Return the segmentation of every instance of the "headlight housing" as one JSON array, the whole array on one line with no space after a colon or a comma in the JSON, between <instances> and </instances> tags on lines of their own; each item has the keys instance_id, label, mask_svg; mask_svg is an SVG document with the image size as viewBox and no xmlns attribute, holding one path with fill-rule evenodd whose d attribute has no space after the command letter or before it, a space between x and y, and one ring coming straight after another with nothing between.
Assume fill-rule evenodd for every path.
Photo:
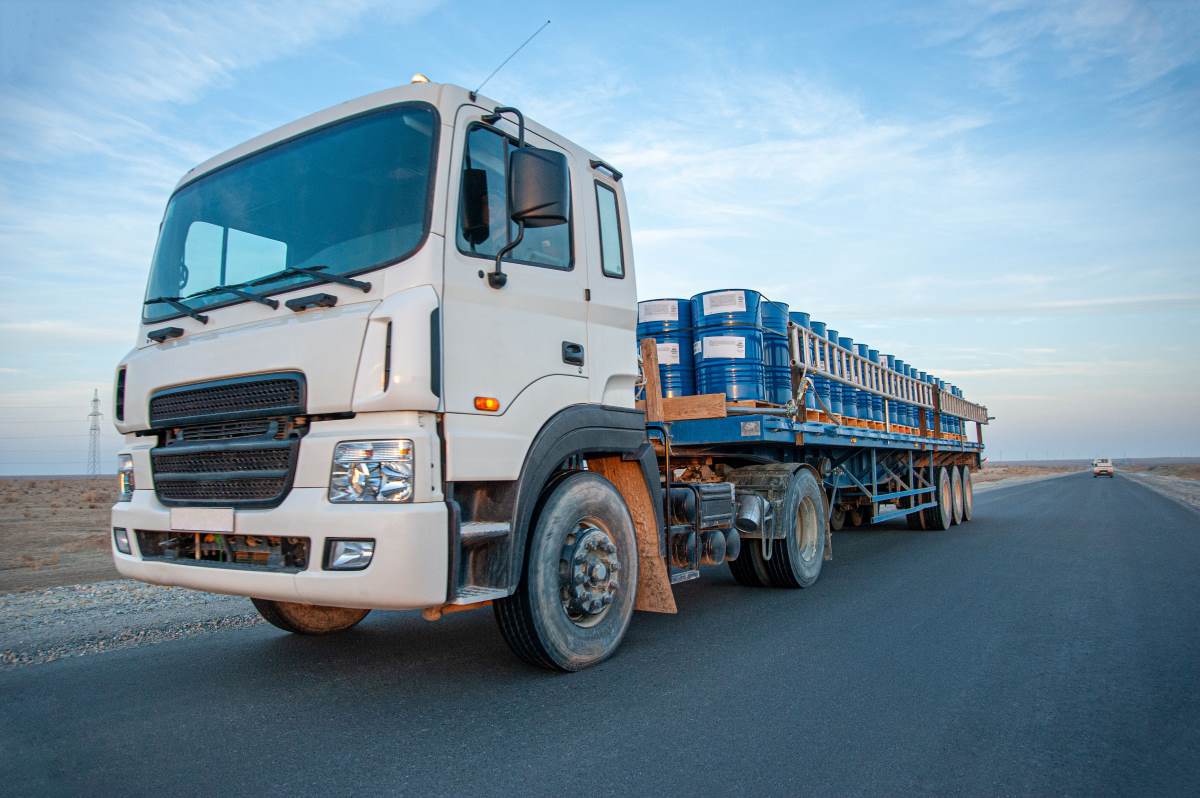
<instances>
[{"instance_id":1,"label":"headlight housing","mask_svg":"<svg viewBox=\"0 0 1200 798\"><path fill-rule=\"evenodd\" d=\"M413 496L413 441L405 439L398 440L347 441L337 444L334 451L328 496L332 503L399 503L411 501Z\"/></svg>"},{"instance_id":2,"label":"headlight housing","mask_svg":"<svg viewBox=\"0 0 1200 798\"><path fill-rule=\"evenodd\" d=\"M132 455L126 454L120 454L118 457L118 501L126 502L131 500L135 488L134 471L134 467Z\"/></svg>"}]
</instances>

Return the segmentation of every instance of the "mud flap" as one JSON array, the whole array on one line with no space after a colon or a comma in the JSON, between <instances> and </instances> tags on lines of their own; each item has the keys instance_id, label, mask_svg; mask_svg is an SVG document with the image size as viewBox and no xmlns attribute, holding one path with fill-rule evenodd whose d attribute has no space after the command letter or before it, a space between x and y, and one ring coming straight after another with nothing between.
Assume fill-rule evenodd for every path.
<instances>
[{"instance_id":1,"label":"mud flap","mask_svg":"<svg viewBox=\"0 0 1200 798\"><path fill-rule=\"evenodd\" d=\"M665 560L660 554L657 518L641 468L636 461L624 460L618 455L587 459L588 469L608 479L617 489L625 501L634 523L639 557L639 568L635 610L640 611L676 614L677 610Z\"/></svg>"}]
</instances>

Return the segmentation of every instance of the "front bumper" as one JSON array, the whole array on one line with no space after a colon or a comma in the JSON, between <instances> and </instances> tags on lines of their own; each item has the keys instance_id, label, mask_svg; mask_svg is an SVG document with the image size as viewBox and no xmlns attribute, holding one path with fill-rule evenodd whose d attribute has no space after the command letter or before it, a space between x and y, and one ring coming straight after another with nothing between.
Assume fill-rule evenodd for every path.
<instances>
[{"instance_id":1,"label":"front bumper","mask_svg":"<svg viewBox=\"0 0 1200 798\"><path fill-rule=\"evenodd\" d=\"M303 603L371 609L414 609L446 603L449 560L449 515L445 502L424 502L400 505L373 506L335 505L326 501L326 488L293 488L280 507L264 510L238 510L234 516L234 534L299 536L311 538L308 569L297 573L282 573L255 569L141 559L134 530L171 531L170 509L159 503L153 490L136 490L132 500L114 505L111 525L129 529L133 554L125 555L112 548L116 569L124 576L155 584L179 586L210 592ZM371 564L363 571L337 572L321 570L326 538L375 538L376 546Z\"/></svg>"}]
</instances>

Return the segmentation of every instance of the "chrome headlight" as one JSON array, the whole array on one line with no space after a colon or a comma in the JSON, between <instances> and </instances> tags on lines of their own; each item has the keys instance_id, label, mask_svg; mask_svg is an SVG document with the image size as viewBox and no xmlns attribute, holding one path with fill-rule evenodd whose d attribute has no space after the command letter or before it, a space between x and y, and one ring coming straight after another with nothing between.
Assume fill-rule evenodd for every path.
<instances>
[{"instance_id":1,"label":"chrome headlight","mask_svg":"<svg viewBox=\"0 0 1200 798\"><path fill-rule=\"evenodd\" d=\"M328 496L330 501L336 503L380 502L395 503L411 501L413 494L413 442L403 440L351 441L339 443L334 451Z\"/></svg>"},{"instance_id":2,"label":"chrome headlight","mask_svg":"<svg viewBox=\"0 0 1200 798\"><path fill-rule=\"evenodd\" d=\"M126 502L131 500L135 488L134 471L134 467L132 455L126 454L120 454L118 457L118 485L119 493L117 501Z\"/></svg>"}]
</instances>

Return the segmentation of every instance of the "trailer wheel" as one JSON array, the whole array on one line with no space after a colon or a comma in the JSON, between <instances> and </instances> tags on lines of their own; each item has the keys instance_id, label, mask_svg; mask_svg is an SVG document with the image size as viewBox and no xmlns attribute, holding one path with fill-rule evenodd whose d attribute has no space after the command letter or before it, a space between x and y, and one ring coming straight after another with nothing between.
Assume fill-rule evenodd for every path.
<instances>
[{"instance_id":1,"label":"trailer wheel","mask_svg":"<svg viewBox=\"0 0 1200 798\"><path fill-rule=\"evenodd\" d=\"M528 663L554 670L577 671L608 658L620 645L632 617L638 574L638 556L632 519L623 498L611 482L596 473L578 472L558 481L545 500L532 529L522 578L514 595L494 601L493 609L503 637L516 655Z\"/></svg>"},{"instance_id":2,"label":"trailer wheel","mask_svg":"<svg viewBox=\"0 0 1200 798\"><path fill-rule=\"evenodd\" d=\"M937 506L923 511L923 521L925 530L946 530L951 526L953 514L953 500L951 494L951 480L948 468L938 467L935 472L937 483Z\"/></svg>"},{"instance_id":3,"label":"trailer wheel","mask_svg":"<svg viewBox=\"0 0 1200 798\"><path fill-rule=\"evenodd\" d=\"M753 587L768 587L771 583L767 567L767 563L762 557L762 541L757 538L742 538L739 556L728 563L729 569L736 582L744 586Z\"/></svg>"},{"instance_id":4,"label":"trailer wheel","mask_svg":"<svg viewBox=\"0 0 1200 798\"><path fill-rule=\"evenodd\" d=\"M961 466L961 479L963 498L963 506L962 519L964 523L970 521L973 516L973 482L970 468L967 466Z\"/></svg>"},{"instance_id":5,"label":"trailer wheel","mask_svg":"<svg viewBox=\"0 0 1200 798\"><path fill-rule=\"evenodd\" d=\"M772 586L786 588L806 588L816 583L822 568L826 537L825 506L824 495L821 485L810 470L802 468L793 475L781 505L780 522L787 524L783 538L772 541L772 557L766 562Z\"/></svg>"},{"instance_id":6,"label":"trailer wheel","mask_svg":"<svg viewBox=\"0 0 1200 798\"><path fill-rule=\"evenodd\" d=\"M951 481L952 517L952 524L957 525L963 522L964 497L961 473L961 469L957 466L952 466L949 468Z\"/></svg>"},{"instance_id":7,"label":"trailer wheel","mask_svg":"<svg viewBox=\"0 0 1200 798\"><path fill-rule=\"evenodd\" d=\"M905 516L906 523L909 529L920 531L925 529L924 521L925 511L916 511ZM915 507L923 501L923 496L912 496L907 498L907 508Z\"/></svg>"},{"instance_id":8,"label":"trailer wheel","mask_svg":"<svg viewBox=\"0 0 1200 798\"><path fill-rule=\"evenodd\" d=\"M256 598L251 598L252 603L261 616L271 624L285 631L297 634L310 635L323 635L344 631L356 625L369 613L370 609L356 609L278 601Z\"/></svg>"},{"instance_id":9,"label":"trailer wheel","mask_svg":"<svg viewBox=\"0 0 1200 798\"><path fill-rule=\"evenodd\" d=\"M841 531L845 528L847 514L844 508L839 505L835 505L832 509L829 515L829 526L832 531Z\"/></svg>"}]
</instances>

